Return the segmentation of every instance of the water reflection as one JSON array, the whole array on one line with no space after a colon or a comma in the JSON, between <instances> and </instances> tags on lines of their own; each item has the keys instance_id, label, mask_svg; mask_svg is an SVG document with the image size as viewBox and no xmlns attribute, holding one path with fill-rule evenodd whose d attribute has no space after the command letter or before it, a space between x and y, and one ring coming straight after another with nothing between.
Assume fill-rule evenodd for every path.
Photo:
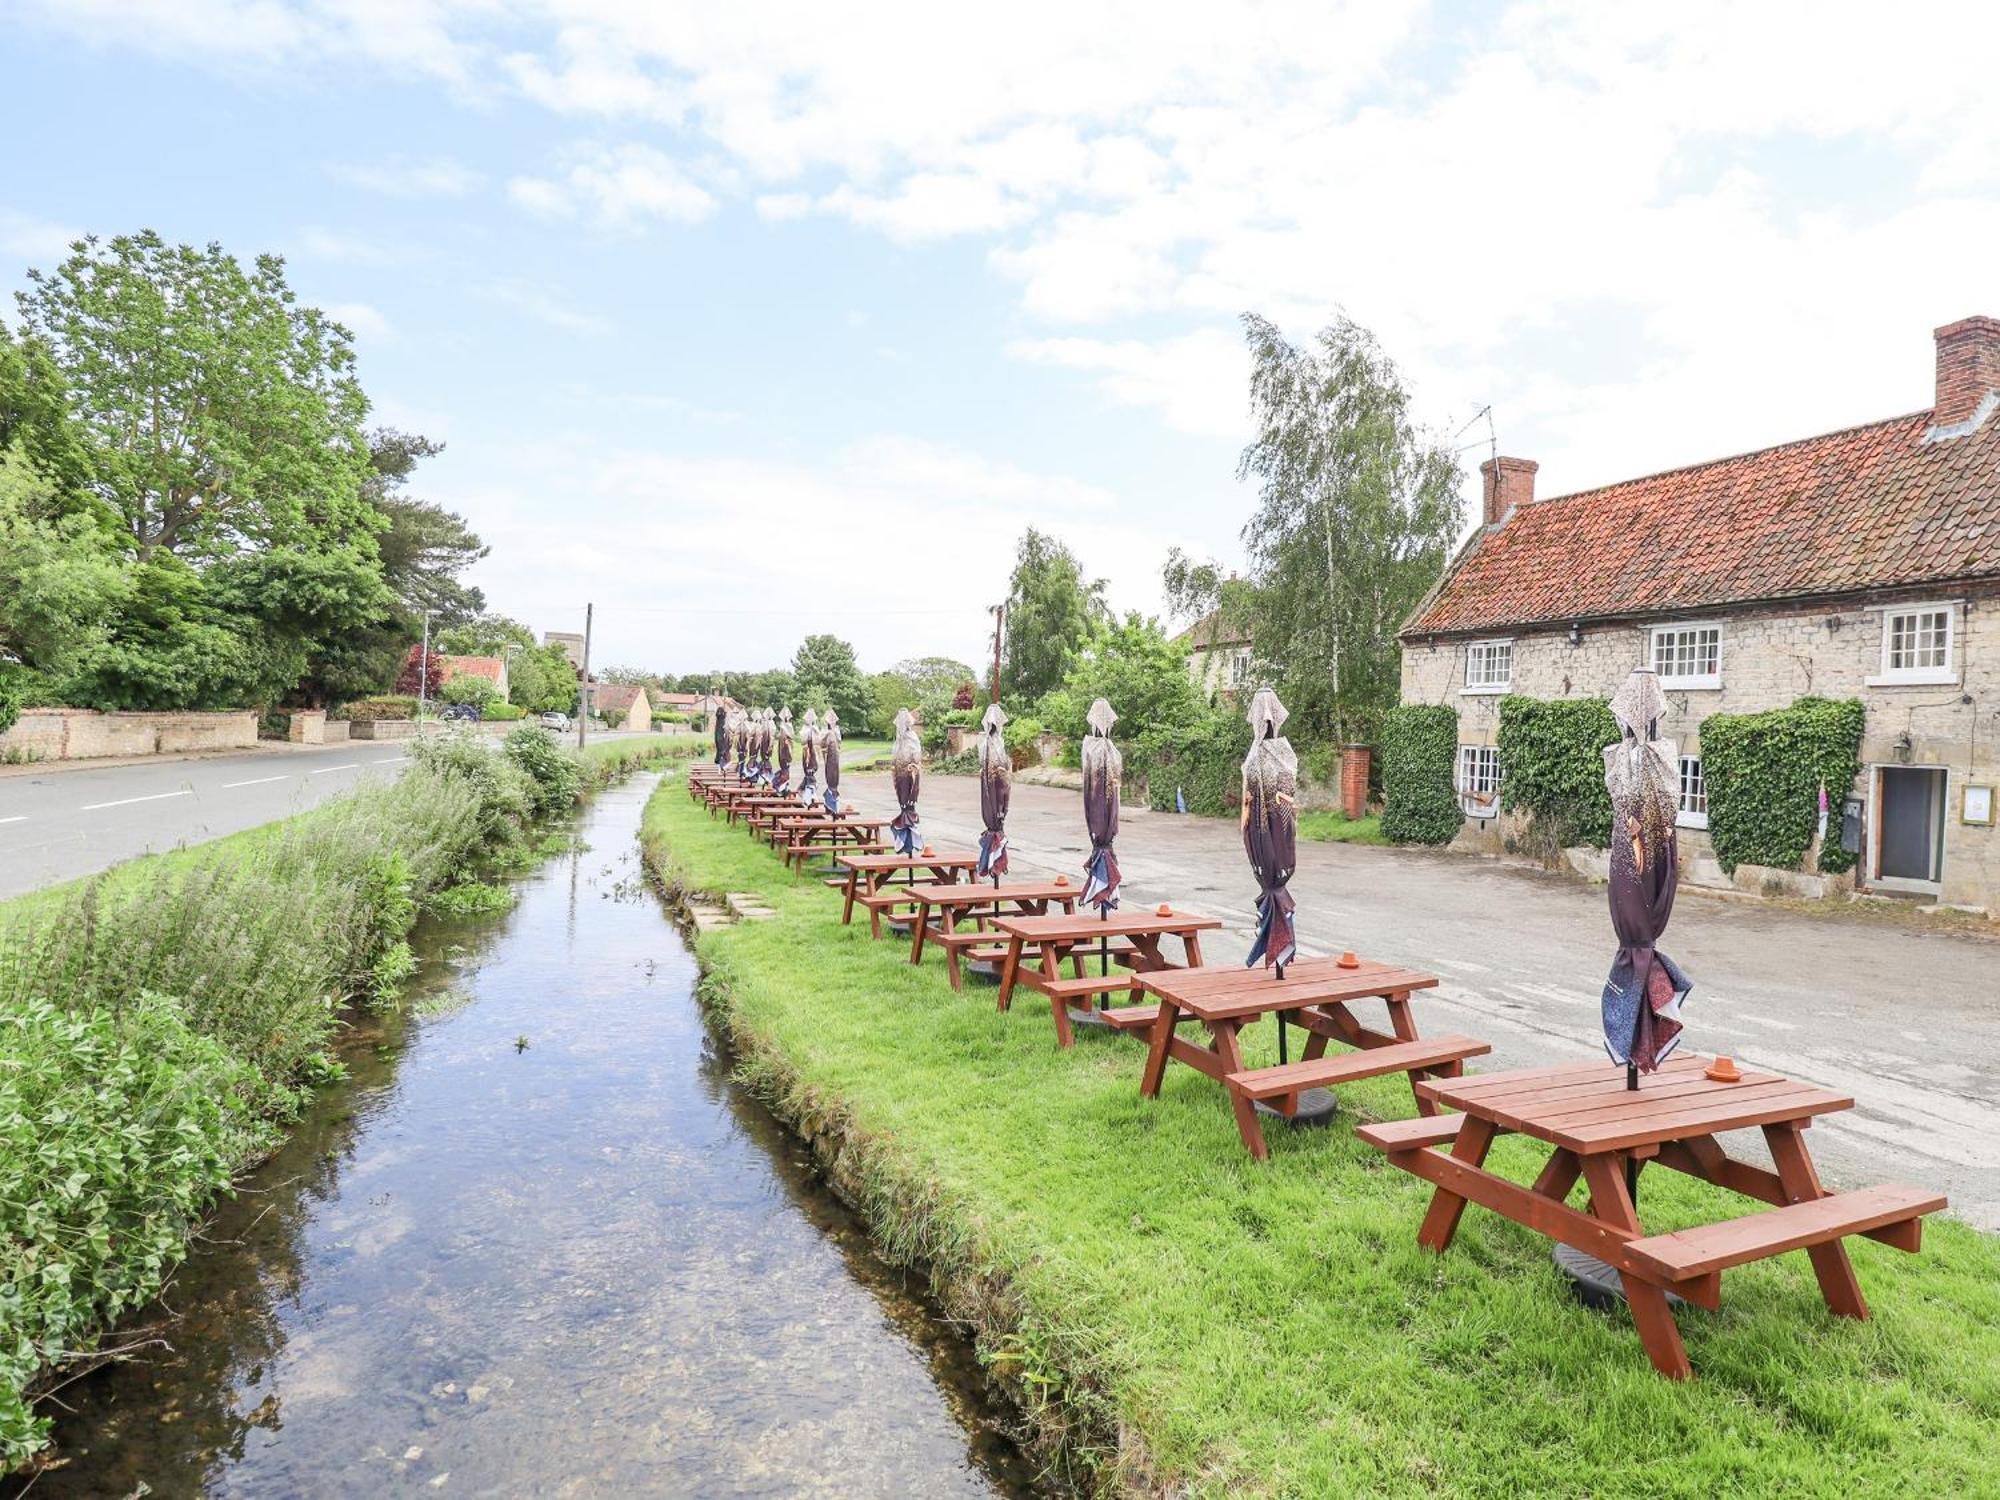
<instances>
[{"instance_id":1,"label":"water reflection","mask_svg":"<svg viewBox=\"0 0 2000 1500\"><path fill-rule=\"evenodd\" d=\"M600 797L587 816L583 848L531 878L508 917L427 933L426 989L465 991L472 1003L417 1021L371 1020L347 1040L351 1082L325 1093L304 1125L223 1214L170 1291L172 1352L98 1373L69 1388L56 1439L67 1464L40 1476L33 1495L892 1495L1023 1494L1031 1472L1001 1434L964 1345L869 1251L858 1226L803 1165L803 1149L729 1081L697 1017L692 959L639 880L631 839L650 777Z\"/></svg>"}]
</instances>

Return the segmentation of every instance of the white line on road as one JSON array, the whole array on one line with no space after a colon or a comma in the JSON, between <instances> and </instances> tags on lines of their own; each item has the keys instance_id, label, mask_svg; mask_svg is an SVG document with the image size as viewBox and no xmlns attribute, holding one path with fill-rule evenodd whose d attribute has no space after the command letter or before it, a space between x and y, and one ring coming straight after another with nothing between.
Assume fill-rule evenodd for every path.
<instances>
[{"instance_id":1,"label":"white line on road","mask_svg":"<svg viewBox=\"0 0 2000 1500\"><path fill-rule=\"evenodd\" d=\"M263 784L288 779L285 775L278 775L224 784L222 789L232 789Z\"/></svg>"},{"instance_id":2,"label":"white line on road","mask_svg":"<svg viewBox=\"0 0 2000 1500\"><path fill-rule=\"evenodd\" d=\"M324 774L351 769L359 768L361 763L345 763L345 764L315 769L307 773L313 775Z\"/></svg>"},{"instance_id":3,"label":"white line on road","mask_svg":"<svg viewBox=\"0 0 2000 1500\"><path fill-rule=\"evenodd\" d=\"M8 824L26 820L26 815L17 815L6 817L0 817L0 824Z\"/></svg>"},{"instance_id":4,"label":"white line on road","mask_svg":"<svg viewBox=\"0 0 2000 1500\"><path fill-rule=\"evenodd\" d=\"M184 788L179 790L84 805L78 810L89 811L185 796L194 794L191 788Z\"/></svg>"}]
</instances>

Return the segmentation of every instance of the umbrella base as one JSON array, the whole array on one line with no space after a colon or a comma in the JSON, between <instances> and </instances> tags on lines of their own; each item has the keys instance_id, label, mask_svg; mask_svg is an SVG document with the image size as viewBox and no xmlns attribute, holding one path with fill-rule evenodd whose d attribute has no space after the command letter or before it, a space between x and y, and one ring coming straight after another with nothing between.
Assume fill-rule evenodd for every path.
<instances>
[{"instance_id":1,"label":"umbrella base","mask_svg":"<svg viewBox=\"0 0 2000 1500\"><path fill-rule=\"evenodd\" d=\"M1260 1118L1300 1127L1314 1127L1329 1125L1337 1115L1337 1102L1331 1090L1317 1087L1300 1092L1296 1114L1286 1115L1264 1100L1252 1101Z\"/></svg>"},{"instance_id":2,"label":"umbrella base","mask_svg":"<svg viewBox=\"0 0 2000 1500\"><path fill-rule=\"evenodd\" d=\"M1068 1012L1070 1021L1073 1027L1086 1028L1107 1031L1114 1029L1109 1021L1104 1018L1102 1012L1094 1008L1087 1008L1072 1006Z\"/></svg>"},{"instance_id":3,"label":"umbrella base","mask_svg":"<svg viewBox=\"0 0 2000 1500\"><path fill-rule=\"evenodd\" d=\"M1552 1258L1557 1268L1570 1282L1575 1294L1585 1305L1600 1309L1622 1308L1626 1303L1620 1272L1599 1258L1567 1245L1556 1244ZM1684 1304L1684 1299L1670 1291L1666 1295L1669 1307L1676 1310Z\"/></svg>"}]
</instances>

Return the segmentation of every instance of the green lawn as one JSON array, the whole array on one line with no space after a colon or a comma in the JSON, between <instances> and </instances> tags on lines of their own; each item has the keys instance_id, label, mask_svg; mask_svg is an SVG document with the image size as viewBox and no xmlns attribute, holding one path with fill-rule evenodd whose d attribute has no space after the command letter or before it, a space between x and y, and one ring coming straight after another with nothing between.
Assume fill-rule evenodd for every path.
<instances>
[{"instance_id":1,"label":"green lawn","mask_svg":"<svg viewBox=\"0 0 2000 1500\"><path fill-rule=\"evenodd\" d=\"M1729 1272L1720 1315L1688 1310L1680 1318L1698 1379L1678 1386L1654 1375L1626 1318L1583 1309L1556 1279L1546 1241L1474 1207L1449 1254L1437 1258L1414 1244L1429 1189L1354 1141L1350 1117L1321 1132L1275 1132L1268 1164L1247 1157L1217 1085L1181 1066L1170 1070L1161 1100L1139 1098L1140 1049L1131 1039L1090 1036L1059 1052L1046 1007L1029 996L1004 1016L976 981L954 996L936 960L912 970L903 949L838 924L834 893L782 871L766 849L690 802L674 777L647 809L647 842L656 870L691 889L763 891L780 917L701 935L710 998L733 1027L744 1074L836 1155L829 1171L862 1202L889 1251L931 1260L949 1312L977 1331L985 1358L1038 1408L1038 1427L1106 1488L1179 1488L1192 1495L1811 1495L2000 1493L2000 1244L1953 1222L1933 1222L1917 1258L1860 1239L1849 1243L1875 1320L1842 1323L1827 1316L1803 1254ZM1671 1172L1642 1184L1649 1229L1749 1211L1753 1204ZM1406 1084L1378 1080L1342 1091L1343 1104L1372 1119L1411 1114ZM1511 1139L1489 1161L1523 1179L1539 1162ZM1249 1032L1252 1061L1272 1059L1272 1027Z\"/></svg>"},{"instance_id":2,"label":"green lawn","mask_svg":"<svg viewBox=\"0 0 2000 1500\"><path fill-rule=\"evenodd\" d=\"M1300 813L1298 820L1299 837L1315 841L1352 843L1387 846L1392 842L1381 834L1379 815L1369 815L1357 820L1350 820L1338 809Z\"/></svg>"}]
</instances>

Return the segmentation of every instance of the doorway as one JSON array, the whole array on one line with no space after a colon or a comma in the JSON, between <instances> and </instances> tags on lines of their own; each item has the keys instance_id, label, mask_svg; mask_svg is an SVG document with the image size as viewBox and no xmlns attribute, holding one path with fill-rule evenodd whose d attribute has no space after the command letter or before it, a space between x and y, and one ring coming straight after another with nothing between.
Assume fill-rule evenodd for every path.
<instances>
[{"instance_id":1,"label":"doorway","mask_svg":"<svg viewBox=\"0 0 2000 1500\"><path fill-rule=\"evenodd\" d=\"M1874 879L1879 883L1911 889L1935 889L1941 880L1947 772L1941 767L1880 767L1877 772L1877 835Z\"/></svg>"}]
</instances>

